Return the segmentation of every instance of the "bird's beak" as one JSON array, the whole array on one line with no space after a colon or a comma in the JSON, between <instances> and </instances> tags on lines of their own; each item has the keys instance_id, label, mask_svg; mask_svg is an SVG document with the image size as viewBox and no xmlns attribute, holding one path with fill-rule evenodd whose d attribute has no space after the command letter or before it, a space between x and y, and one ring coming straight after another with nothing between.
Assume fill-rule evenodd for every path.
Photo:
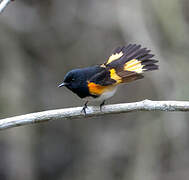
<instances>
[{"instance_id":1,"label":"bird's beak","mask_svg":"<svg viewBox=\"0 0 189 180\"><path fill-rule=\"evenodd\" d=\"M60 87L65 86L69 83L62 82L64 83L62 83L59 85L57 86Z\"/></svg>"}]
</instances>

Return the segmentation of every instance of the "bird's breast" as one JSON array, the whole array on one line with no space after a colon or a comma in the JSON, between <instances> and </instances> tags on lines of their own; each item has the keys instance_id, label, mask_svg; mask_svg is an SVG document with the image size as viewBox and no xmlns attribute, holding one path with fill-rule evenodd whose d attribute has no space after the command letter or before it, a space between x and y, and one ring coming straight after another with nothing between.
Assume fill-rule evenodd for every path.
<instances>
[{"instance_id":1,"label":"bird's breast","mask_svg":"<svg viewBox=\"0 0 189 180\"><path fill-rule=\"evenodd\" d=\"M98 96L96 98L92 98L96 101L96 100L98 101L99 99L99 101L108 99L114 95L117 89L117 86L110 85L108 86L102 86L98 84L92 83L94 82L90 82L88 83L89 93L92 95Z\"/></svg>"},{"instance_id":2,"label":"bird's breast","mask_svg":"<svg viewBox=\"0 0 189 180\"><path fill-rule=\"evenodd\" d=\"M100 96L95 99L98 101L102 101L110 98L114 95L117 90L117 86L113 88L109 91L106 91L100 95Z\"/></svg>"}]
</instances>

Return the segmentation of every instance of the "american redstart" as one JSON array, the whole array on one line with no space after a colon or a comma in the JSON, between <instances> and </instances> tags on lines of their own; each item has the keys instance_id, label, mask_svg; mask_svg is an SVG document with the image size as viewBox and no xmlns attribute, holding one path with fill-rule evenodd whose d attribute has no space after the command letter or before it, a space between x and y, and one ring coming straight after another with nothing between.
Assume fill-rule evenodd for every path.
<instances>
[{"instance_id":1,"label":"american redstart","mask_svg":"<svg viewBox=\"0 0 189 180\"><path fill-rule=\"evenodd\" d=\"M117 86L121 83L128 83L144 77L143 74L145 71L149 71L158 69L158 65L155 65L158 61L151 58L155 55L149 53L151 52L146 48L141 48L142 45L130 44L127 46L119 47L114 50L108 60L103 64L85 68L77 69L72 70L67 73L63 81L58 87L66 86L70 90L75 93L81 98L86 98L86 102L84 106L82 111L86 114L87 103L90 99L103 101L100 105L100 109L105 104L105 100L113 96L117 89Z\"/></svg>"}]
</instances>

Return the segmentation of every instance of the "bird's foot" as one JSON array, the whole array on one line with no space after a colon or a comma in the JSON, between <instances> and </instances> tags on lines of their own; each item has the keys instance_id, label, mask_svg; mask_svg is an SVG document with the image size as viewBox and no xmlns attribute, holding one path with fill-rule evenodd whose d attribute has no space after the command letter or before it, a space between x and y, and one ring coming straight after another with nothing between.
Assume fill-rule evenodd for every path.
<instances>
[{"instance_id":1,"label":"bird's foot","mask_svg":"<svg viewBox=\"0 0 189 180\"><path fill-rule=\"evenodd\" d=\"M102 108L105 104L105 99L100 105L100 111L102 111Z\"/></svg>"},{"instance_id":2,"label":"bird's foot","mask_svg":"<svg viewBox=\"0 0 189 180\"><path fill-rule=\"evenodd\" d=\"M81 111L81 114L83 111L86 116L86 109L89 107L87 105L88 101L86 101Z\"/></svg>"}]
</instances>

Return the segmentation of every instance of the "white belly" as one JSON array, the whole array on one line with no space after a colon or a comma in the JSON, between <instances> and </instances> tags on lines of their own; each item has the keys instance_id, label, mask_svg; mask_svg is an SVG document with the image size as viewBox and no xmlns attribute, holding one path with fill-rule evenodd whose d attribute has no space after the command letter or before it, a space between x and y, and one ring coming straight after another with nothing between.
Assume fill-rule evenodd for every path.
<instances>
[{"instance_id":1,"label":"white belly","mask_svg":"<svg viewBox=\"0 0 189 180\"><path fill-rule=\"evenodd\" d=\"M98 97L97 98L89 97L85 98L86 100L91 101L102 101L110 98L114 95L117 90L117 87L113 88L112 87L111 91L107 91L102 94Z\"/></svg>"}]
</instances>

